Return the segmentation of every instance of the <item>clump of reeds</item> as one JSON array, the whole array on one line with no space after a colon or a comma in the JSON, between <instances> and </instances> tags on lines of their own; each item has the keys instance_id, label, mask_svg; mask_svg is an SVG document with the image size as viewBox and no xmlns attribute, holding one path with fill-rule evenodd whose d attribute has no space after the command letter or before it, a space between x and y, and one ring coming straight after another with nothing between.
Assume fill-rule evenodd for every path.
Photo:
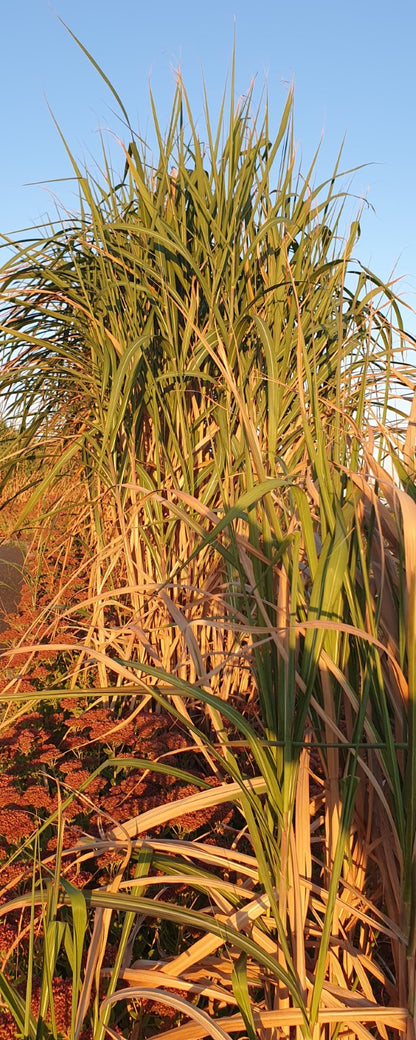
<instances>
[{"instance_id":1,"label":"clump of reeds","mask_svg":"<svg viewBox=\"0 0 416 1040\"><path fill-rule=\"evenodd\" d=\"M15 959L5 958L0 986L4 1000L24 1036L58 1036L57 995L65 985L66 1035L93 1037L228 1037L413 1036L415 1007L416 663L416 587L413 411L406 404L416 385L416 372L407 359L400 307L393 291L353 260L359 220L343 233L343 193L338 167L324 185L313 186L314 164L303 178L294 161L291 94L276 135L271 131L267 107L254 111L252 91L236 105L233 87L214 128L206 104L203 145L180 77L165 139L154 116L159 153L155 162L133 134L126 144L124 176L116 181L107 163L100 181L74 163L80 191L80 214L18 246L2 272L2 368L0 392L9 403L18 442L3 481L5 499L16 461L31 456L24 503L13 525L36 528L44 560L55 560L55 588L44 597L39 624L17 647L32 669L46 642L57 663L21 691L22 672L13 673L13 646L4 651L10 671L4 696L17 715L3 721L28 766L22 715L39 704L38 731L51 711L63 729L44 786L22 801L20 834L7 833L3 854L7 870L28 856L33 868L2 906L17 948L37 966L22 995ZM26 818L29 805L41 815L31 841ZM15 781L4 761L5 787Z\"/></svg>"}]
</instances>

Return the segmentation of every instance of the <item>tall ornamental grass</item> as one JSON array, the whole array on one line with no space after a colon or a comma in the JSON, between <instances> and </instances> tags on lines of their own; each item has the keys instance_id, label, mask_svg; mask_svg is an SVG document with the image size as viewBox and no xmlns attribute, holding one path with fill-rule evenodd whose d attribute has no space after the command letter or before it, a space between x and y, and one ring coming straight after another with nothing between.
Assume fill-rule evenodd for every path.
<instances>
[{"instance_id":1,"label":"tall ornamental grass","mask_svg":"<svg viewBox=\"0 0 416 1040\"><path fill-rule=\"evenodd\" d=\"M146 713L166 716L187 735L181 751L141 756L116 753L84 778L77 795L84 798L83 835L69 849L64 840L66 813L75 799L73 790L17 850L7 850L6 866L30 858L33 874L3 900L2 915L22 914L21 952L40 976L39 1015L33 1014L31 971L24 988L7 956L0 977L1 995L23 1037L57 1039L55 979L72 979L68 1037L229 1038L414 1037L416 922L416 588L413 394L416 382L396 293L353 259L360 221L345 229L348 204L337 165L327 182L315 185L315 161L303 176L296 165L291 93L276 135L271 129L267 103L255 109L252 89L236 104L233 78L214 127L206 98L203 143L180 76L165 137L153 105L156 156L129 129L122 176L116 178L105 155L97 176L73 163L79 187L79 213L17 245L1 273L2 398L5 418L15 431L14 447L2 459L3 501L13 489L13 529L30 531L46 558L61 533L53 597L41 610L42 644L35 625L19 647L19 661L33 660L46 643L71 656L65 678L27 695L14 672L2 694L4 717L75 698L110 707L116 728ZM150 775L158 786L158 806L114 818L89 788L99 775L116 787L119 776ZM119 864L109 884L77 884L66 877L66 856L83 869L108 852ZM65 608L73 553L85 586L78 602ZM198 790L170 801L163 797L166 772ZM57 849L53 863L43 843L55 827ZM76 643L59 639L63 621L77 633ZM99 831L88 824L91 811L102 813ZM227 807L226 823L213 824L220 806ZM161 1026L161 1007L171 1015L169 1027ZM8 667L13 665L12 647L3 651Z\"/></svg>"}]
</instances>

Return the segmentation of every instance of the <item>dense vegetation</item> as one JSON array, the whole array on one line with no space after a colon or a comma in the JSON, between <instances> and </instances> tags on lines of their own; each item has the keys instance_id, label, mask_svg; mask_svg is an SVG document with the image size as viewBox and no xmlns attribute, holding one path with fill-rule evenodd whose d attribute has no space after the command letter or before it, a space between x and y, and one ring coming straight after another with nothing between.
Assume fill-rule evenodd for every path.
<instances>
[{"instance_id":1,"label":"dense vegetation","mask_svg":"<svg viewBox=\"0 0 416 1040\"><path fill-rule=\"evenodd\" d=\"M20 531L28 545L27 582L20 611L4 634L0 795L2 890L0 945L4 1036L86 1038L302 1037L414 1037L416 882L416 587L413 394L416 378L395 292L354 261L358 218L345 235L345 196L337 167L327 182L314 187L314 165L303 177L295 163L290 95L276 136L271 132L267 107L254 112L252 92L236 105L233 85L214 128L206 105L203 145L180 78L165 138L154 114L158 159L129 130L123 176L117 181L105 157L99 178L74 164L80 192L79 213L15 246L1 273L2 401L13 438L1 461L4 539Z\"/></svg>"}]
</instances>

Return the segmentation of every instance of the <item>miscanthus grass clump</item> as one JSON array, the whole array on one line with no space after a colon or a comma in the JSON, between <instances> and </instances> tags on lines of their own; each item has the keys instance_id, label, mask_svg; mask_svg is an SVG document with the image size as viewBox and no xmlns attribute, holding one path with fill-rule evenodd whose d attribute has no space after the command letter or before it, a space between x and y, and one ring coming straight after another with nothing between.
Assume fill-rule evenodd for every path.
<instances>
[{"instance_id":1,"label":"miscanthus grass clump","mask_svg":"<svg viewBox=\"0 0 416 1040\"><path fill-rule=\"evenodd\" d=\"M315 185L315 161L303 175L296 164L291 93L276 134L266 104L255 109L252 91L236 102L233 81L214 127L206 100L204 131L200 136L182 80L178 77L169 128L163 137L153 105L156 154L137 138L114 90L127 129L119 178L105 158L97 176L73 163L79 187L79 212L17 244L1 272L1 396L12 439L1 460L2 492L10 533L25 530L32 609L29 628L4 646L3 725L9 747L20 745L21 797L2 845L4 944L0 984L9 1036L90 1038L306 1037L414 1038L416 921L416 734L415 371L396 294L354 259L360 218L345 229L348 203L338 165L325 183ZM19 788L19 772L6 754L2 760L3 790ZM35 775L23 734L34 731L37 742ZM46 764L36 735L45 730L51 751Z\"/></svg>"}]
</instances>

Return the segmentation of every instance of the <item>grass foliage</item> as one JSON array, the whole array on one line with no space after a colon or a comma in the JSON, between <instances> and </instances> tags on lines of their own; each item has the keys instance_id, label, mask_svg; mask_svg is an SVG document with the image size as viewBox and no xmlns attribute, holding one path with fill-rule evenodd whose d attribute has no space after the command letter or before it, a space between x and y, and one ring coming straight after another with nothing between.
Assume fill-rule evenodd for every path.
<instances>
[{"instance_id":1,"label":"grass foliage","mask_svg":"<svg viewBox=\"0 0 416 1040\"><path fill-rule=\"evenodd\" d=\"M79 212L17 244L1 272L2 395L4 416L14 433L1 459L5 538L24 530L29 549L26 624L5 635L2 725L7 747L19 746L18 769L4 754L0 790L42 788L46 797L25 832L19 804L3 846L2 920L12 940L2 944L1 994L17 1033L30 1040L162 1037L171 1040L222 1038L414 1037L416 928L416 605L414 409L409 405L416 385L397 295L354 259L359 219L345 232L347 197L337 165L328 181L315 187L315 160L304 176L296 167L291 93L276 136L271 132L267 104L255 109L252 90L236 104L233 75L215 127L206 102L203 144L179 75L167 134L163 137L153 105L156 159L129 128L122 178L116 179L104 152L97 176L73 163L79 187Z\"/></svg>"}]
</instances>

